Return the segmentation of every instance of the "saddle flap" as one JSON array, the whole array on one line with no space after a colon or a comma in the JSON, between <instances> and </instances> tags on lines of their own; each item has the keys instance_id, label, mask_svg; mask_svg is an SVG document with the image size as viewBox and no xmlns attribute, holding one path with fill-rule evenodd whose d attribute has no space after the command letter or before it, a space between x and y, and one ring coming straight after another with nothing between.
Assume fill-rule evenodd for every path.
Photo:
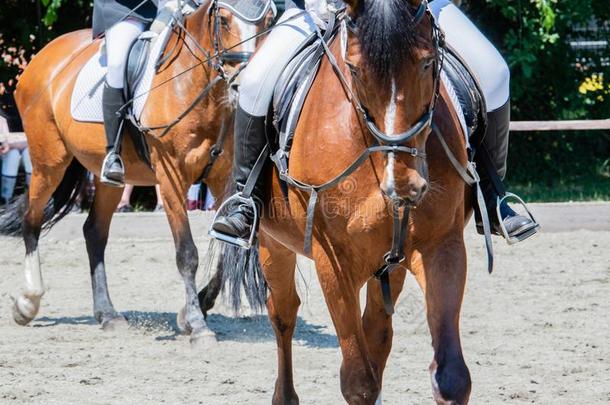
<instances>
[{"instance_id":1,"label":"saddle flap","mask_svg":"<svg viewBox=\"0 0 610 405\"><path fill-rule=\"evenodd\" d=\"M285 115L287 108L290 107L290 103L296 89L303 80L312 57L315 56L315 51L318 46L318 41L315 41L316 37L314 32L305 42L303 46L297 51L283 71L275 87L273 101L276 121L280 121Z\"/></svg>"},{"instance_id":2,"label":"saddle flap","mask_svg":"<svg viewBox=\"0 0 610 405\"><path fill-rule=\"evenodd\" d=\"M219 8L224 8L242 20L249 23L256 24L263 20L269 11L269 10L273 10L274 14L276 13L274 5L271 0L219 0L217 4Z\"/></svg>"},{"instance_id":3,"label":"saddle flap","mask_svg":"<svg viewBox=\"0 0 610 405\"><path fill-rule=\"evenodd\" d=\"M456 109L461 112L464 120L462 124L466 126L466 136L471 137L474 132L481 128L485 128L486 112L485 100L475 77L467 66L453 50L446 47L443 66L443 72L452 87L451 96L455 96Z\"/></svg>"},{"instance_id":4,"label":"saddle flap","mask_svg":"<svg viewBox=\"0 0 610 405\"><path fill-rule=\"evenodd\" d=\"M125 98L129 99L143 75L145 71L147 62L149 57L151 44L156 40L157 35L151 32L144 32L132 45L128 57L125 78L125 85L124 87L126 91Z\"/></svg>"}]
</instances>

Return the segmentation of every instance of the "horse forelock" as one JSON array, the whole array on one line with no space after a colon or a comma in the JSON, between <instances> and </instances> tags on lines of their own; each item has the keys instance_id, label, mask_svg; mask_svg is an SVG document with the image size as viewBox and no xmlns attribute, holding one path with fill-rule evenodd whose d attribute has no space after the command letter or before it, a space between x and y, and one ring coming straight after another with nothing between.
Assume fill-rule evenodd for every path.
<instances>
[{"instance_id":1,"label":"horse forelock","mask_svg":"<svg viewBox=\"0 0 610 405\"><path fill-rule=\"evenodd\" d=\"M357 15L358 37L364 62L369 70L378 81L388 83L394 78L398 76L412 56L414 48L417 43L416 27L413 21L413 10L408 0L363 0L359 3Z\"/></svg>"}]
</instances>

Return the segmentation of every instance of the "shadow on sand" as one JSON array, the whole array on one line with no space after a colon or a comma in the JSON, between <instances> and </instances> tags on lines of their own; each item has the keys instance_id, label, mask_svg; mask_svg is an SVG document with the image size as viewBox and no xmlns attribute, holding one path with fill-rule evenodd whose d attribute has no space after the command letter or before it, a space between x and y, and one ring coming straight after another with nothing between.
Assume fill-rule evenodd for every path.
<instances>
[{"instance_id":1,"label":"shadow on sand","mask_svg":"<svg viewBox=\"0 0 610 405\"><path fill-rule=\"evenodd\" d=\"M219 341L229 341L253 343L260 342L275 341L275 336L270 323L266 315L256 315L248 317L230 317L219 314L210 314L207 319L208 325L216 334ZM128 311L121 314L127 318L130 328L159 335L154 339L160 341L167 340L174 340L181 334L176 322L176 313L170 312L154 312ZM299 317L297 321L297 326L295 331L294 340L307 347L324 348L335 348L339 347L335 334L327 333L325 326L311 324ZM78 316L76 317L42 317L35 320L32 326L36 328L49 327L60 325L91 325L98 326L97 322L93 316Z\"/></svg>"}]
</instances>

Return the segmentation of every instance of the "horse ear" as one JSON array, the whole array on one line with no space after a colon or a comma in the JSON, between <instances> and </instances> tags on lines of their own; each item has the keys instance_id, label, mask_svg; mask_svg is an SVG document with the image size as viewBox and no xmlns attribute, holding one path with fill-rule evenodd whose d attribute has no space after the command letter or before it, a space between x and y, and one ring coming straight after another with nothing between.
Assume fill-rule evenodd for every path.
<instances>
[{"instance_id":1,"label":"horse ear","mask_svg":"<svg viewBox=\"0 0 610 405\"><path fill-rule=\"evenodd\" d=\"M352 10L356 10L365 0L343 0L344 3L347 4L348 8Z\"/></svg>"}]
</instances>

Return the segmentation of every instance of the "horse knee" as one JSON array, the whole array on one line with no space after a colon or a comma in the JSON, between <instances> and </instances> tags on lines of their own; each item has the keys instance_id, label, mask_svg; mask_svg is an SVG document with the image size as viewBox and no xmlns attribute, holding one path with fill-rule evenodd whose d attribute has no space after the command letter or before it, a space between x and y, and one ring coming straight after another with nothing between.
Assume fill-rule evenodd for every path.
<instances>
[{"instance_id":1,"label":"horse knee","mask_svg":"<svg viewBox=\"0 0 610 405\"><path fill-rule=\"evenodd\" d=\"M181 273L191 273L197 270L198 264L198 252L195 245L192 241L188 243L184 243L180 244L176 252L176 260L178 268Z\"/></svg>"},{"instance_id":2,"label":"horse knee","mask_svg":"<svg viewBox=\"0 0 610 405\"><path fill-rule=\"evenodd\" d=\"M471 380L469 371L462 357L452 360L447 359L442 364L438 364L435 359L431 364L430 369L434 398L438 404L457 404L462 405L467 404L471 390Z\"/></svg>"}]
</instances>

